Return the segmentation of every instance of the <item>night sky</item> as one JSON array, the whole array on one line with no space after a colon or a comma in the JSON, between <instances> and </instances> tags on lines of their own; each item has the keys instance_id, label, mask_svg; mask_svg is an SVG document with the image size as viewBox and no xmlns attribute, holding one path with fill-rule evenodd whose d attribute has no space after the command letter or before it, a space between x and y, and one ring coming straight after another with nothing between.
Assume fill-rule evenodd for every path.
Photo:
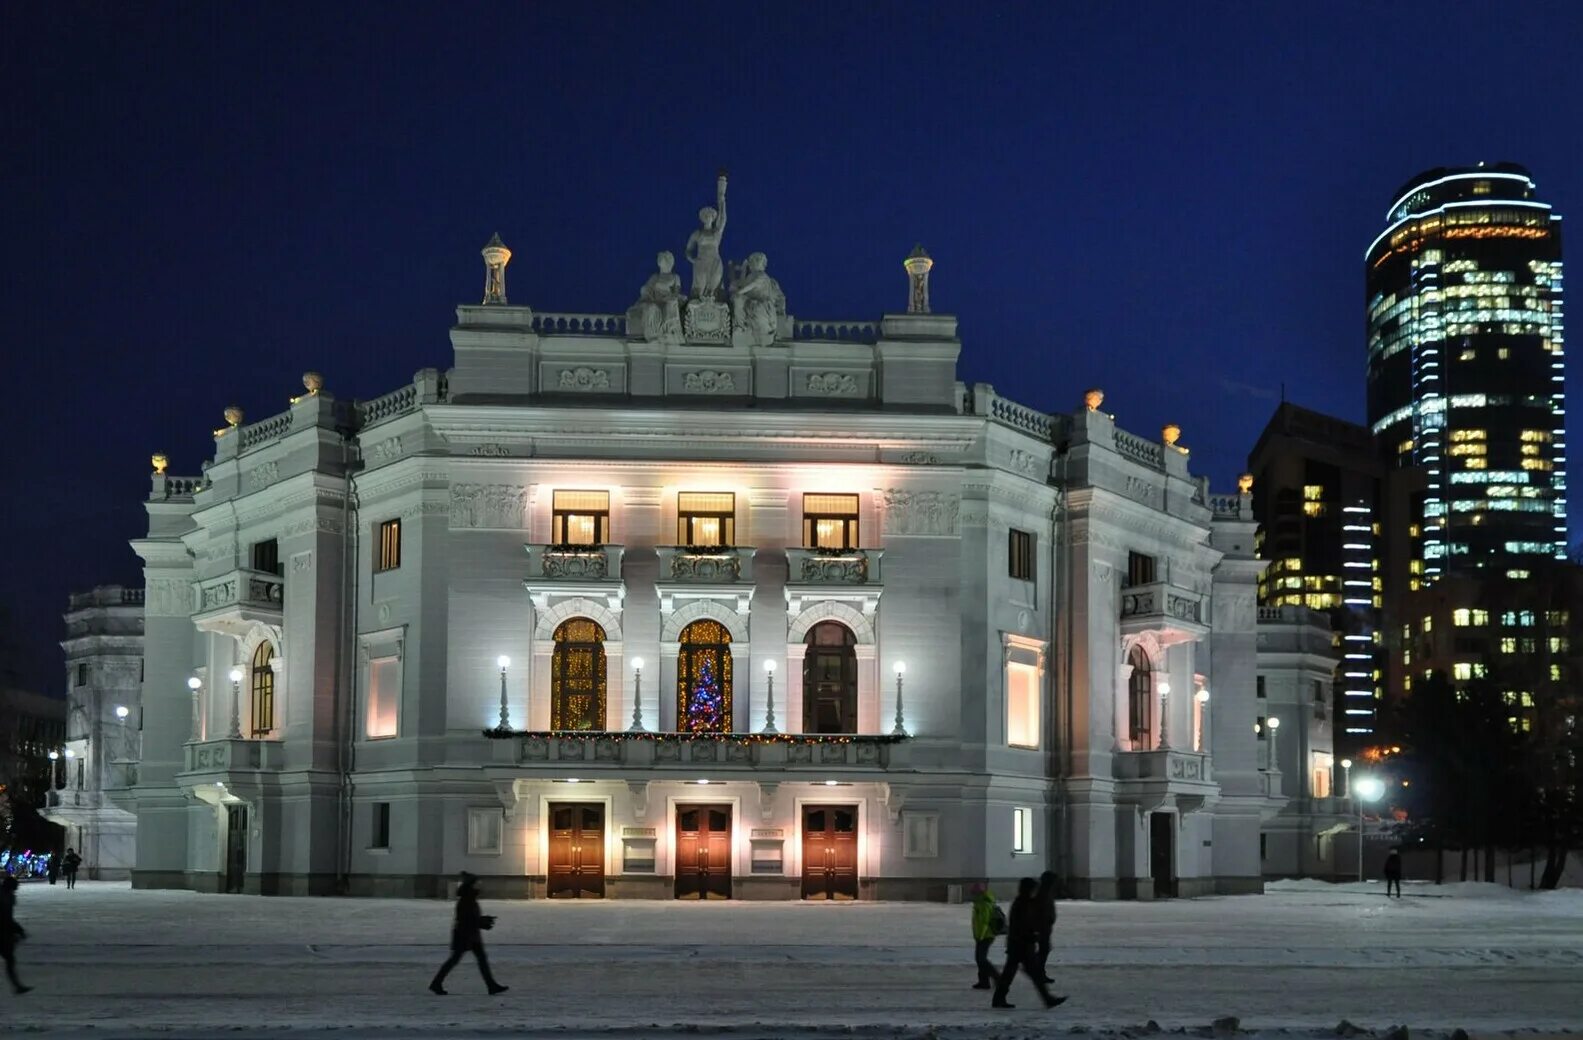
<instances>
[{"instance_id":1,"label":"night sky","mask_svg":"<svg viewBox=\"0 0 1583 1040\"><path fill-rule=\"evenodd\" d=\"M478 251L496 229L515 253L507 274L511 302L549 311L623 312L665 247L679 254L722 164L731 170L726 256L764 250L797 318L873 319L906 306L902 258L919 241L934 255L933 307L960 316L961 375L1045 410L1069 410L1096 384L1122 426L1147 435L1178 421L1196 469L1227 490L1280 396L1361 421L1364 384L1362 256L1399 184L1424 168L1499 159L1524 163L1561 214L1582 213L1583 4L945 4L522 3L383 5L10 3L0 17L0 189L8 504L1 514L3 632L30 685L61 690L60 617L70 590L142 579L127 540L141 533L151 451L168 451L175 474L196 474L229 402L255 420L282 411L311 367L339 397L372 397L406 383L418 367L447 367L455 304L479 302L483 273Z\"/></svg>"}]
</instances>

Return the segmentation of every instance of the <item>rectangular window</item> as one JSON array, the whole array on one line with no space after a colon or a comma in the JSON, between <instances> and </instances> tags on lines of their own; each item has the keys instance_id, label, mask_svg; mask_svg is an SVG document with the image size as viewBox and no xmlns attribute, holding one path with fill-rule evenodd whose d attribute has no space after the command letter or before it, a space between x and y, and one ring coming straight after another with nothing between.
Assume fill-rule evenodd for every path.
<instances>
[{"instance_id":1,"label":"rectangular window","mask_svg":"<svg viewBox=\"0 0 1583 1040\"><path fill-rule=\"evenodd\" d=\"M1135 586L1153 583L1156 579L1156 561L1154 557L1146 554L1135 552L1129 552L1127 586Z\"/></svg>"},{"instance_id":2,"label":"rectangular window","mask_svg":"<svg viewBox=\"0 0 1583 1040\"><path fill-rule=\"evenodd\" d=\"M401 563L401 522L398 518L382 522L379 526L378 555L376 571L383 572L399 568Z\"/></svg>"},{"instance_id":3,"label":"rectangular window","mask_svg":"<svg viewBox=\"0 0 1583 1040\"><path fill-rule=\"evenodd\" d=\"M388 849L390 844L390 803L386 802L373 803L372 824L369 849Z\"/></svg>"},{"instance_id":4,"label":"rectangular window","mask_svg":"<svg viewBox=\"0 0 1583 1040\"><path fill-rule=\"evenodd\" d=\"M1312 680L1312 688L1313 700L1316 702L1323 702L1324 698L1324 688L1322 680Z\"/></svg>"},{"instance_id":5,"label":"rectangular window","mask_svg":"<svg viewBox=\"0 0 1583 1040\"><path fill-rule=\"evenodd\" d=\"M368 678L365 734L370 739L381 739L397 737L399 728L400 682L399 660L395 657L372 658L368 664Z\"/></svg>"},{"instance_id":6,"label":"rectangular window","mask_svg":"<svg viewBox=\"0 0 1583 1040\"><path fill-rule=\"evenodd\" d=\"M1312 798L1327 798L1332 796L1333 770L1334 759L1331 753L1312 751L1311 774Z\"/></svg>"},{"instance_id":7,"label":"rectangular window","mask_svg":"<svg viewBox=\"0 0 1583 1040\"><path fill-rule=\"evenodd\" d=\"M568 491L554 491L552 505L552 543L559 545L603 546L609 538L609 493L605 491Z\"/></svg>"},{"instance_id":8,"label":"rectangular window","mask_svg":"<svg viewBox=\"0 0 1583 1040\"><path fill-rule=\"evenodd\" d=\"M1040 742L1039 672L1035 666L1016 662L1007 664L1006 682L1007 704L1007 744L1014 747L1037 748Z\"/></svg>"},{"instance_id":9,"label":"rectangular window","mask_svg":"<svg viewBox=\"0 0 1583 1040\"><path fill-rule=\"evenodd\" d=\"M283 573L280 561L278 541L274 538L252 544L252 570L278 575Z\"/></svg>"},{"instance_id":10,"label":"rectangular window","mask_svg":"<svg viewBox=\"0 0 1583 1040\"><path fill-rule=\"evenodd\" d=\"M1034 555L1033 538L1032 533L1011 528L1009 532L1009 576L1015 579L1032 581L1034 576Z\"/></svg>"},{"instance_id":11,"label":"rectangular window","mask_svg":"<svg viewBox=\"0 0 1583 1040\"><path fill-rule=\"evenodd\" d=\"M809 493L803 495L803 543L808 548L851 549L859 548L858 494L837 494Z\"/></svg>"},{"instance_id":12,"label":"rectangular window","mask_svg":"<svg viewBox=\"0 0 1583 1040\"><path fill-rule=\"evenodd\" d=\"M1013 840L1012 853L1017 854L1033 854L1033 833L1032 810L1026 807L1013 807Z\"/></svg>"},{"instance_id":13,"label":"rectangular window","mask_svg":"<svg viewBox=\"0 0 1583 1040\"><path fill-rule=\"evenodd\" d=\"M467 827L467 851L469 855L499 855L502 851L503 817L502 808L468 808Z\"/></svg>"},{"instance_id":14,"label":"rectangular window","mask_svg":"<svg viewBox=\"0 0 1583 1040\"><path fill-rule=\"evenodd\" d=\"M938 858L939 812L902 812L902 820L904 835L903 858Z\"/></svg>"},{"instance_id":15,"label":"rectangular window","mask_svg":"<svg viewBox=\"0 0 1583 1040\"><path fill-rule=\"evenodd\" d=\"M75 685L79 687L88 685L89 668L87 664L78 664L76 667L76 680Z\"/></svg>"},{"instance_id":16,"label":"rectangular window","mask_svg":"<svg viewBox=\"0 0 1583 1040\"><path fill-rule=\"evenodd\" d=\"M734 493L682 492L678 496L678 544L683 546L726 547L735 546L734 517Z\"/></svg>"},{"instance_id":17,"label":"rectangular window","mask_svg":"<svg viewBox=\"0 0 1583 1040\"><path fill-rule=\"evenodd\" d=\"M1261 699L1266 698L1266 678L1262 675L1256 677L1256 697Z\"/></svg>"},{"instance_id":18,"label":"rectangular window","mask_svg":"<svg viewBox=\"0 0 1583 1040\"><path fill-rule=\"evenodd\" d=\"M1258 740L1262 741L1267 739L1267 734L1266 717L1260 716L1256 718L1256 723L1255 727Z\"/></svg>"}]
</instances>

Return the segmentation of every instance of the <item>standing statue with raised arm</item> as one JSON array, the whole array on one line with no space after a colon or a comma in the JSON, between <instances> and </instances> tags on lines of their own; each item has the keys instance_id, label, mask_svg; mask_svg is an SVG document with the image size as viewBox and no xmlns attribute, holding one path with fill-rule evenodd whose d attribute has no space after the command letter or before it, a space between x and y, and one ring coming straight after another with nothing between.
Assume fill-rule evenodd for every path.
<instances>
[{"instance_id":1,"label":"standing statue with raised arm","mask_svg":"<svg viewBox=\"0 0 1583 1040\"><path fill-rule=\"evenodd\" d=\"M717 176L717 202L715 207L704 207L699 213L700 227L691 234L684 249L684 255L691 264L693 273L690 297L694 299L708 298L718 299L723 273L720 246L726 222L726 195L727 179L726 172L722 169Z\"/></svg>"}]
</instances>

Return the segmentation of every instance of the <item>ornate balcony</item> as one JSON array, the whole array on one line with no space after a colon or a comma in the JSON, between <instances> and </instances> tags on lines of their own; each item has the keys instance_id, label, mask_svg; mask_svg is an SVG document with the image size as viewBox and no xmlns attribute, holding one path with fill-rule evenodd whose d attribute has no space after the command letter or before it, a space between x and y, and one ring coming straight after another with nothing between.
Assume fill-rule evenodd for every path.
<instances>
[{"instance_id":1,"label":"ornate balcony","mask_svg":"<svg viewBox=\"0 0 1583 1040\"><path fill-rule=\"evenodd\" d=\"M284 592L284 579L280 575L246 569L237 569L195 583L196 610L192 619L199 629L217 631L237 636L245 636L252 624L259 623L278 629L282 623Z\"/></svg>"},{"instance_id":2,"label":"ornate balcony","mask_svg":"<svg viewBox=\"0 0 1583 1040\"><path fill-rule=\"evenodd\" d=\"M1207 635L1209 628L1204 595L1161 581L1125 587L1121 590L1120 613L1122 633L1129 634L1151 631L1171 631L1179 636L1194 639Z\"/></svg>"},{"instance_id":3,"label":"ornate balcony","mask_svg":"<svg viewBox=\"0 0 1583 1040\"><path fill-rule=\"evenodd\" d=\"M611 609L619 609L624 595L622 572L623 547L619 545L584 546L580 545L530 545L523 546L529 557L528 574L523 583L538 610L546 609L554 596L588 596L603 597Z\"/></svg>"},{"instance_id":4,"label":"ornate balcony","mask_svg":"<svg viewBox=\"0 0 1583 1040\"><path fill-rule=\"evenodd\" d=\"M908 761L906 740L888 735L865 735L834 737L788 735L774 738L744 734L698 735L671 733L592 732L581 734L554 732L501 733L487 730L487 737L514 742L507 754L514 766L559 777L573 772L581 779L592 779L602 772L637 771L647 778L671 768L690 780L701 771L811 771L823 780L830 771L870 773L905 767Z\"/></svg>"},{"instance_id":5,"label":"ornate balcony","mask_svg":"<svg viewBox=\"0 0 1583 1040\"><path fill-rule=\"evenodd\" d=\"M850 602L868 616L874 612L883 589L880 567L883 550L869 549L846 549L840 550L789 548L787 552L788 568L786 591L789 608L794 616L810 602L821 600L836 600Z\"/></svg>"},{"instance_id":6,"label":"ornate balcony","mask_svg":"<svg viewBox=\"0 0 1583 1040\"><path fill-rule=\"evenodd\" d=\"M1113 772L1117 782L1117 800L1136 803L1144 812L1173 806L1183 813L1195 812L1211 804L1218 798L1219 786L1212 780L1210 758L1207 753L1169 748L1158 748L1153 750L1116 752L1113 761Z\"/></svg>"},{"instance_id":7,"label":"ornate balcony","mask_svg":"<svg viewBox=\"0 0 1583 1040\"><path fill-rule=\"evenodd\" d=\"M237 771L271 771L280 769L283 765L284 743L278 740L256 740L224 738L213 740L188 742L185 746L185 773L221 773Z\"/></svg>"},{"instance_id":8,"label":"ornate balcony","mask_svg":"<svg viewBox=\"0 0 1583 1040\"><path fill-rule=\"evenodd\" d=\"M657 590L660 596L662 612L668 613L675 609L677 602L692 599L722 599L734 602L739 612L747 612L753 589L753 565L756 549L752 547L671 546L656 548L660 563Z\"/></svg>"}]
</instances>

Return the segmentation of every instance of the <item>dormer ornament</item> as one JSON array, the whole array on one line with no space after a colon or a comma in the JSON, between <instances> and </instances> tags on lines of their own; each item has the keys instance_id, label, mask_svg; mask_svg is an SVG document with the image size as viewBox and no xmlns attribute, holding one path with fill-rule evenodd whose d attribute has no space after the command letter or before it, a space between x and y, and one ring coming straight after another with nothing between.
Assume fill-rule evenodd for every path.
<instances>
[{"instance_id":1,"label":"dormer ornament","mask_svg":"<svg viewBox=\"0 0 1583 1040\"><path fill-rule=\"evenodd\" d=\"M244 416L244 412L242 408L235 405L231 405L226 408L223 414L226 422L230 428L236 428L243 422Z\"/></svg>"},{"instance_id":2,"label":"dormer ornament","mask_svg":"<svg viewBox=\"0 0 1583 1040\"><path fill-rule=\"evenodd\" d=\"M1245 495L1250 494L1254 483L1254 478L1252 474L1245 473L1238 478L1237 485L1240 494Z\"/></svg>"},{"instance_id":3,"label":"dormer ornament","mask_svg":"<svg viewBox=\"0 0 1583 1040\"><path fill-rule=\"evenodd\" d=\"M1175 423L1167 424L1162 428L1162 439L1165 444L1169 446L1175 447L1181 435L1181 427Z\"/></svg>"},{"instance_id":4,"label":"dormer ornament","mask_svg":"<svg viewBox=\"0 0 1583 1040\"><path fill-rule=\"evenodd\" d=\"M1084 402L1088 411L1093 412L1098 411L1104 400L1104 394L1102 390L1098 388L1091 388L1084 393Z\"/></svg>"},{"instance_id":5,"label":"dormer ornament","mask_svg":"<svg viewBox=\"0 0 1583 1040\"><path fill-rule=\"evenodd\" d=\"M163 453L156 453L151 456L151 461L155 475L164 475L168 466L168 456Z\"/></svg>"},{"instance_id":6,"label":"dormer ornament","mask_svg":"<svg viewBox=\"0 0 1583 1040\"><path fill-rule=\"evenodd\" d=\"M317 396L322 389L324 380L322 374L316 371L308 371L303 374L302 379L303 385L309 396Z\"/></svg>"}]
</instances>

